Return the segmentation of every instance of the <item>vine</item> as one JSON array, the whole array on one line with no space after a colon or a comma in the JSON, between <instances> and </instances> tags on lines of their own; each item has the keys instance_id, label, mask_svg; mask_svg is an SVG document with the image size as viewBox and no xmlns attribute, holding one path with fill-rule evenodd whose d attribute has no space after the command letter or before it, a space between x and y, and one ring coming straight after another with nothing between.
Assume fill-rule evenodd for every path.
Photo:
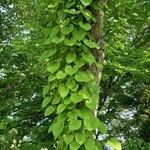
<instances>
[{"instance_id":1,"label":"vine","mask_svg":"<svg viewBox=\"0 0 150 150\"><path fill-rule=\"evenodd\" d=\"M42 103L42 107L45 108L45 116L50 116L53 112L56 116L55 119L49 129L49 132L52 132L55 138L58 142L57 149L64 150L70 149L73 150L81 149L92 150L98 150L102 149L102 144L95 139L95 131L99 130L102 134L107 132L107 129L104 123L100 121L94 114L99 101L99 83L101 74L101 70L103 59L103 50L102 34L98 22L102 20L97 20L100 16L102 14L99 14L100 4L98 1L90 0L53 0L48 8L54 18L50 26L50 34L47 38L44 43L45 47L49 49L45 51L40 58L40 61L45 61L47 64L47 71L49 75L48 80L48 84L44 88L43 93L44 99Z\"/></svg>"}]
</instances>

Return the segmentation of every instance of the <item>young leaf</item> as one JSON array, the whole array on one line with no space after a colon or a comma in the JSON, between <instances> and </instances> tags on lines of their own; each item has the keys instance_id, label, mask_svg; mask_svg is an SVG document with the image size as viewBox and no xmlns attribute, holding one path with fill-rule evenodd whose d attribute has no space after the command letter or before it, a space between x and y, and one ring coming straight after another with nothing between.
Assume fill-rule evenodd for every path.
<instances>
[{"instance_id":1,"label":"young leaf","mask_svg":"<svg viewBox=\"0 0 150 150\"><path fill-rule=\"evenodd\" d=\"M52 40L53 43L58 44L62 42L63 40L64 42L65 37L66 36L62 35L59 37L54 37Z\"/></svg>"},{"instance_id":2,"label":"young leaf","mask_svg":"<svg viewBox=\"0 0 150 150\"><path fill-rule=\"evenodd\" d=\"M57 122L64 122L67 118L67 113L65 112L63 112L57 116Z\"/></svg>"},{"instance_id":3,"label":"young leaf","mask_svg":"<svg viewBox=\"0 0 150 150\"><path fill-rule=\"evenodd\" d=\"M50 74L48 78L49 83L50 82L55 80L56 78L57 77L53 74Z\"/></svg>"},{"instance_id":4,"label":"young leaf","mask_svg":"<svg viewBox=\"0 0 150 150\"><path fill-rule=\"evenodd\" d=\"M95 62L95 57L89 52L87 53L82 53L82 56L85 61L91 65L92 64Z\"/></svg>"},{"instance_id":5,"label":"young leaf","mask_svg":"<svg viewBox=\"0 0 150 150\"><path fill-rule=\"evenodd\" d=\"M95 142L94 139L90 138L87 138L84 145L85 145L85 149L88 150L94 150L95 146Z\"/></svg>"},{"instance_id":6,"label":"young leaf","mask_svg":"<svg viewBox=\"0 0 150 150\"><path fill-rule=\"evenodd\" d=\"M59 85L58 90L58 92L62 98L64 98L68 95L69 91L69 90L64 84L60 84L62 85Z\"/></svg>"},{"instance_id":7,"label":"young leaf","mask_svg":"<svg viewBox=\"0 0 150 150\"><path fill-rule=\"evenodd\" d=\"M73 15L78 14L80 13L80 11L76 11L75 9L65 9L64 12L66 12L70 14L75 14Z\"/></svg>"},{"instance_id":8,"label":"young leaf","mask_svg":"<svg viewBox=\"0 0 150 150\"><path fill-rule=\"evenodd\" d=\"M71 102L70 97L65 97L63 102L65 105L69 105Z\"/></svg>"},{"instance_id":9,"label":"young leaf","mask_svg":"<svg viewBox=\"0 0 150 150\"><path fill-rule=\"evenodd\" d=\"M50 57L51 56L53 56L57 51L57 49L56 48L52 48L48 50L47 50L40 56L39 61L42 61Z\"/></svg>"},{"instance_id":10,"label":"young leaf","mask_svg":"<svg viewBox=\"0 0 150 150\"><path fill-rule=\"evenodd\" d=\"M75 61L77 56L75 52L73 51L72 53L71 51L67 53L66 57L66 61L67 63L71 63Z\"/></svg>"},{"instance_id":11,"label":"young leaf","mask_svg":"<svg viewBox=\"0 0 150 150\"><path fill-rule=\"evenodd\" d=\"M83 72L77 72L79 73L75 75L75 77L76 81L81 82L88 82L94 79L94 77L91 73Z\"/></svg>"},{"instance_id":12,"label":"young leaf","mask_svg":"<svg viewBox=\"0 0 150 150\"><path fill-rule=\"evenodd\" d=\"M80 120L70 119L69 126L69 130L72 131L77 130L81 127L82 123L82 121Z\"/></svg>"},{"instance_id":13,"label":"young leaf","mask_svg":"<svg viewBox=\"0 0 150 150\"><path fill-rule=\"evenodd\" d=\"M72 67L69 65L65 67L65 72L71 76L75 74L78 70L78 68L74 66L75 67Z\"/></svg>"},{"instance_id":14,"label":"young leaf","mask_svg":"<svg viewBox=\"0 0 150 150\"><path fill-rule=\"evenodd\" d=\"M74 135L72 134L68 134L70 135L65 135L64 140L67 145L71 143L74 139Z\"/></svg>"},{"instance_id":15,"label":"young leaf","mask_svg":"<svg viewBox=\"0 0 150 150\"><path fill-rule=\"evenodd\" d=\"M45 111L45 116L49 116L51 114L55 111L55 107L51 106L49 106Z\"/></svg>"},{"instance_id":16,"label":"young leaf","mask_svg":"<svg viewBox=\"0 0 150 150\"><path fill-rule=\"evenodd\" d=\"M54 63L52 63L48 64L47 71L51 73L53 73L59 69L60 63L58 62Z\"/></svg>"},{"instance_id":17,"label":"young leaf","mask_svg":"<svg viewBox=\"0 0 150 150\"><path fill-rule=\"evenodd\" d=\"M52 105L58 104L61 100L60 96L55 96L53 100L52 101Z\"/></svg>"},{"instance_id":18,"label":"young leaf","mask_svg":"<svg viewBox=\"0 0 150 150\"><path fill-rule=\"evenodd\" d=\"M74 93L70 95L72 96L70 98L73 103L77 103L83 100L83 97L82 96L77 94L78 93Z\"/></svg>"},{"instance_id":19,"label":"young leaf","mask_svg":"<svg viewBox=\"0 0 150 150\"><path fill-rule=\"evenodd\" d=\"M106 144L108 145L115 150L122 150L122 148L120 142L116 139L114 138L110 138L112 139L108 140Z\"/></svg>"},{"instance_id":20,"label":"young leaf","mask_svg":"<svg viewBox=\"0 0 150 150\"><path fill-rule=\"evenodd\" d=\"M92 2L92 0L80 0L83 5L86 6L90 5Z\"/></svg>"},{"instance_id":21,"label":"young leaf","mask_svg":"<svg viewBox=\"0 0 150 150\"><path fill-rule=\"evenodd\" d=\"M89 23L85 23L85 25L83 22L79 22L80 27L87 31L91 29L91 25Z\"/></svg>"},{"instance_id":22,"label":"young leaf","mask_svg":"<svg viewBox=\"0 0 150 150\"><path fill-rule=\"evenodd\" d=\"M79 41L83 40L86 34L86 31L81 28L75 28L73 31L73 38L78 41Z\"/></svg>"},{"instance_id":23,"label":"young leaf","mask_svg":"<svg viewBox=\"0 0 150 150\"><path fill-rule=\"evenodd\" d=\"M75 109L76 110L69 111L67 115L70 119L77 119L78 115L77 117L77 110Z\"/></svg>"},{"instance_id":24,"label":"young leaf","mask_svg":"<svg viewBox=\"0 0 150 150\"><path fill-rule=\"evenodd\" d=\"M98 50L99 46L98 43L96 43L90 40L86 39L83 40L83 41L85 45L89 47L90 48L97 48Z\"/></svg>"},{"instance_id":25,"label":"young leaf","mask_svg":"<svg viewBox=\"0 0 150 150\"><path fill-rule=\"evenodd\" d=\"M90 131L95 130L98 126L99 128L99 121L96 117L90 116L86 116L84 119L84 125L87 130Z\"/></svg>"},{"instance_id":26,"label":"young leaf","mask_svg":"<svg viewBox=\"0 0 150 150\"><path fill-rule=\"evenodd\" d=\"M87 21L89 21L89 20L93 18L91 17L93 17L91 12L89 10L85 10L81 9L82 14L83 14Z\"/></svg>"},{"instance_id":27,"label":"young leaf","mask_svg":"<svg viewBox=\"0 0 150 150\"><path fill-rule=\"evenodd\" d=\"M61 71L59 71L58 73L57 71L56 77L57 79L61 79L65 78L67 74Z\"/></svg>"},{"instance_id":28,"label":"young leaf","mask_svg":"<svg viewBox=\"0 0 150 150\"><path fill-rule=\"evenodd\" d=\"M46 85L43 90L43 96L45 96L48 92L50 88L48 85Z\"/></svg>"},{"instance_id":29,"label":"young leaf","mask_svg":"<svg viewBox=\"0 0 150 150\"><path fill-rule=\"evenodd\" d=\"M76 44L76 39L74 38L70 38L72 39L66 39L64 40L64 44L68 46L72 46Z\"/></svg>"},{"instance_id":30,"label":"young leaf","mask_svg":"<svg viewBox=\"0 0 150 150\"><path fill-rule=\"evenodd\" d=\"M77 132L75 135L75 138L76 142L80 144L81 145L85 142L86 138L86 137L85 133L81 132Z\"/></svg>"},{"instance_id":31,"label":"young leaf","mask_svg":"<svg viewBox=\"0 0 150 150\"><path fill-rule=\"evenodd\" d=\"M78 90L79 86L80 85L76 84L75 87L72 88L71 91L76 92Z\"/></svg>"},{"instance_id":32,"label":"young leaf","mask_svg":"<svg viewBox=\"0 0 150 150\"><path fill-rule=\"evenodd\" d=\"M68 80L67 79L66 85L68 89L73 89L71 88L75 87L76 84L74 80L72 79Z\"/></svg>"},{"instance_id":33,"label":"young leaf","mask_svg":"<svg viewBox=\"0 0 150 150\"><path fill-rule=\"evenodd\" d=\"M85 65L85 60L84 62L83 58L79 58L81 59L76 59L75 62L76 65L74 65L78 68L80 68Z\"/></svg>"},{"instance_id":34,"label":"young leaf","mask_svg":"<svg viewBox=\"0 0 150 150\"><path fill-rule=\"evenodd\" d=\"M107 127L103 122L99 122L99 127L98 128L102 134L106 134L107 132Z\"/></svg>"},{"instance_id":35,"label":"young leaf","mask_svg":"<svg viewBox=\"0 0 150 150\"><path fill-rule=\"evenodd\" d=\"M65 110L66 106L67 105L64 105L63 103L59 105L57 109L57 114L59 114L63 112Z\"/></svg>"},{"instance_id":36,"label":"young leaf","mask_svg":"<svg viewBox=\"0 0 150 150\"><path fill-rule=\"evenodd\" d=\"M91 110L85 107L78 110L78 116L82 118L83 120L85 118L90 114Z\"/></svg>"},{"instance_id":37,"label":"young leaf","mask_svg":"<svg viewBox=\"0 0 150 150\"><path fill-rule=\"evenodd\" d=\"M51 99L50 97L46 97L43 101L42 104L42 108L46 107L49 103L50 103Z\"/></svg>"},{"instance_id":38,"label":"young leaf","mask_svg":"<svg viewBox=\"0 0 150 150\"><path fill-rule=\"evenodd\" d=\"M77 150L81 147L80 146L76 141L74 141L68 146L70 146L70 150Z\"/></svg>"},{"instance_id":39,"label":"young leaf","mask_svg":"<svg viewBox=\"0 0 150 150\"><path fill-rule=\"evenodd\" d=\"M91 109L95 109L98 103L99 98L98 95L99 94L93 93L92 96L90 96L88 100L87 99L85 104L86 106L87 107Z\"/></svg>"},{"instance_id":40,"label":"young leaf","mask_svg":"<svg viewBox=\"0 0 150 150\"><path fill-rule=\"evenodd\" d=\"M61 29L61 32L65 35L67 35L73 31L74 25L73 24L69 24L69 26L66 26Z\"/></svg>"},{"instance_id":41,"label":"young leaf","mask_svg":"<svg viewBox=\"0 0 150 150\"><path fill-rule=\"evenodd\" d=\"M64 122L57 122L53 125L52 130L53 134L55 137L56 138L60 135L64 128Z\"/></svg>"}]
</instances>

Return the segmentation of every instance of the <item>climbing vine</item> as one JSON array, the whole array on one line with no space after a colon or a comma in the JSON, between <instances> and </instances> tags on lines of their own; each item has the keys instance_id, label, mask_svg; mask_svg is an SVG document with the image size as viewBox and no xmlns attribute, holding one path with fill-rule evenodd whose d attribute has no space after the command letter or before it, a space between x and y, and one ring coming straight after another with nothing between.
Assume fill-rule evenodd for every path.
<instances>
[{"instance_id":1,"label":"climbing vine","mask_svg":"<svg viewBox=\"0 0 150 150\"><path fill-rule=\"evenodd\" d=\"M90 0L54 0L48 5L48 9L52 16L50 25L49 23L50 32L44 42L45 47L47 48L40 57L40 61L46 62L47 67L47 71L49 75L48 80L48 84L44 88L43 93L44 99L42 103L42 107L45 108L45 116L51 115L52 113L56 115L55 119L49 129L49 132L52 132L54 136L57 141L57 149L64 150L70 149L73 150L81 149L92 150L97 150L102 149L102 144L95 139L96 135L96 130L99 130L102 134L107 132L107 129L104 123L101 122L95 115L94 111L96 110L99 100L99 86L100 76L102 65L102 46L103 42L99 41L98 37L94 32L101 34L101 32L98 32L98 23L97 18L101 19L98 15L101 5L98 1Z\"/></svg>"}]
</instances>

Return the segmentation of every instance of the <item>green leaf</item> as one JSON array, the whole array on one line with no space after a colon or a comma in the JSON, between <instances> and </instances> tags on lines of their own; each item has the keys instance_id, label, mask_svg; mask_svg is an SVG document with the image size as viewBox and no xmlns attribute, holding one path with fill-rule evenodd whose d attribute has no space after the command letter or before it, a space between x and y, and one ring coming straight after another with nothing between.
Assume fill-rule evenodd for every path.
<instances>
[{"instance_id":1,"label":"green leaf","mask_svg":"<svg viewBox=\"0 0 150 150\"><path fill-rule=\"evenodd\" d=\"M86 116L84 119L84 125L87 130L90 131L94 130L99 127L99 122L101 121L97 120L99 119L93 116Z\"/></svg>"},{"instance_id":2,"label":"green leaf","mask_svg":"<svg viewBox=\"0 0 150 150\"><path fill-rule=\"evenodd\" d=\"M87 117L91 112L91 110L85 107L84 107L78 110L78 116L82 118L83 119Z\"/></svg>"},{"instance_id":3,"label":"green leaf","mask_svg":"<svg viewBox=\"0 0 150 150\"><path fill-rule=\"evenodd\" d=\"M46 97L43 101L42 104L42 108L46 107L49 103L50 103L51 99L50 97Z\"/></svg>"},{"instance_id":4,"label":"green leaf","mask_svg":"<svg viewBox=\"0 0 150 150\"><path fill-rule=\"evenodd\" d=\"M81 82L88 82L94 79L94 77L91 73L85 72L78 72L75 76L76 81Z\"/></svg>"},{"instance_id":5,"label":"green leaf","mask_svg":"<svg viewBox=\"0 0 150 150\"><path fill-rule=\"evenodd\" d=\"M76 44L76 39L74 38L69 38L71 39L66 39L64 40L64 44L68 46L72 46Z\"/></svg>"},{"instance_id":6,"label":"green leaf","mask_svg":"<svg viewBox=\"0 0 150 150\"><path fill-rule=\"evenodd\" d=\"M57 116L57 122L64 122L67 118L67 113L65 112L63 112Z\"/></svg>"},{"instance_id":7,"label":"green leaf","mask_svg":"<svg viewBox=\"0 0 150 150\"><path fill-rule=\"evenodd\" d=\"M79 22L80 27L87 31L91 29L91 25L89 23L85 23L85 25L83 22Z\"/></svg>"},{"instance_id":8,"label":"green leaf","mask_svg":"<svg viewBox=\"0 0 150 150\"><path fill-rule=\"evenodd\" d=\"M65 9L64 12L66 12L70 14L79 14L80 12L81 11L77 11L74 9Z\"/></svg>"},{"instance_id":9,"label":"green leaf","mask_svg":"<svg viewBox=\"0 0 150 150\"><path fill-rule=\"evenodd\" d=\"M74 139L74 135L72 134L68 134L70 135L65 135L64 138L64 140L67 145L71 143Z\"/></svg>"},{"instance_id":10,"label":"green leaf","mask_svg":"<svg viewBox=\"0 0 150 150\"><path fill-rule=\"evenodd\" d=\"M48 50L47 50L40 56L39 61L42 61L50 57L51 56L53 56L57 51L57 49L56 48L52 48Z\"/></svg>"},{"instance_id":11,"label":"green leaf","mask_svg":"<svg viewBox=\"0 0 150 150\"><path fill-rule=\"evenodd\" d=\"M94 150L95 146L95 142L94 139L90 138L87 138L84 145L85 145L85 149L88 150Z\"/></svg>"},{"instance_id":12,"label":"green leaf","mask_svg":"<svg viewBox=\"0 0 150 150\"><path fill-rule=\"evenodd\" d=\"M75 1L68 1L66 4L66 8L71 8L75 3Z\"/></svg>"},{"instance_id":13,"label":"green leaf","mask_svg":"<svg viewBox=\"0 0 150 150\"><path fill-rule=\"evenodd\" d=\"M54 27L53 27L50 33L50 37L52 38L56 36L56 34L60 31L60 27L58 25Z\"/></svg>"},{"instance_id":14,"label":"green leaf","mask_svg":"<svg viewBox=\"0 0 150 150\"><path fill-rule=\"evenodd\" d=\"M91 17L93 17L91 12L89 10L85 10L81 9L82 14L83 14L87 21L89 21L89 20L93 18Z\"/></svg>"},{"instance_id":15,"label":"green leaf","mask_svg":"<svg viewBox=\"0 0 150 150\"><path fill-rule=\"evenodd\" d=\"M61 29L61 32L65 35L67 35L73 31L74 27L74 25L73 24L69 24L69 26L66 26Z\"/></svg>"},{"instance_id":16,"label":"green leaf","mask_svg":"<svg viewBox=\"0 0 150 150\"><path fill-rule=\"evenodd\" d=\"M55 96L53 100L52 101L52 105L58 104L61 100L60 96Z\"/></svg>"},{"instance_id":17,"label":"green leaf","mask_svg":"<svg viewBox=\"0 0 150 150\"><path fill-rule=\"evenodd\" d=\"M60 63L58 62L54 63L52 63L48 64L47 71L51 73L53 73L59 69L60 65Z\"/></svg>"},{"instance_id":18,"label":"green leaf","mask_svg":"<svg viewBox=\"0 0 150 150\"><path fill-rule=\"evenodd\" d=\"M108 145L115 150L122 150L122 148L120 142L116 139L114 138L110 138L112 139L108 140L106 144Z\"/></svg>"},{"instance_id":19,"label":"green leaf","mask_svg":"<svg viewBox=\"0 0 150 150\"><path fill-rule=\"evenodd\" d=\"M95 150L103 150L103 147L100 141L96 141L95 144Z\"/></svg>"},{"instance_id":20,"label":"green leaf","mask_svg":"<svg viewBox=\"0 0 150 150\"><path fill-rule=\"evenodd\" d=\"M88 92L87 88L83 88L83 89L79 91L78 95L82 96L84 99L88 99L90 97L90 93Z\"/></svg>"},{"instance_id":21,"label":"green leaf","mask_svg":"<svg viewBox=\"0 0 150 150\"><path fill-rule=\"evenodd\" d=\"M43 90L43 96L45 96L48 92L50 88L50 86L46 85Z\"/></svg>"},{"instance_id":22,"label":"green leaf","mask_svg":"<svg viewBox=\"0 0 150 150\"><path fill-rule=\"evenodd\" d=\"M90 48L97 48L98 50L99 46L98 43L96 43L90 40L86 39L83 40L83 41L85 45L89 47Z\"/></svg>"},{"instance_id":23,"label":"green leaf","mask_svg":"<svg viewBox=\"0 0 150 150\"><path fill-rule=\"evenodd\" d=\"M70 79L68 81L67 79L66 85L68 89L73 89L71 88L75 87L76 84L75 81L76 80Z\"/></svg>"},{"instance_id":24,"label":"green leaf","mask_svg":"<svg viewBox=\"0 0 150 150\"><path fill-rule=\"evenodd\" d=\"M70 146L70 150L77 150L81 147L80 146L76 141L74 141L68 146Z\"/></svg>"},{"instance_id":25,"label":"green leaf","mask_svg":"<svg viewBox=\"0 0 150 150\"><path fill-rule=\"evenodd\" d=\"M69 91L69 89L64 85L66 84L61 84L60 86L59 84L58 91L58 92L62 98L64 98L68 95Z\"/></svg>"},{"instance_id":26,"label":"green leaf","mask_svg":"<svg viewBox=\"0 0 150 150\"><path fill-rule=\"evenodd\" d=\"M71 91L76 92L78 90L79 86L80 85L76 84L75 87L72 88Z\"/></svg>"},{"instance_id":27,"label":"green leaf","mask_svg":"<svg viewBox=\"0 0 150 150\"><path fill-rule=\"evenodd\" d=\"M78 68L80 68L85 65L85 60L84 62L83 58L79 58L81 59L76 59L75 62L76 65L74 65Z\"/></svg>"},{"instance_id":28,"label":"green leaf","mask_svg":"<svg viewBox=\"0 0 150 150\"><path fill-rule=\"evenodd\" d=\"M55 107L51 106L49 106L45 111L45 116L49 116L51 114L55 111Z\"/></svg>"},{"instance_id":29,"label":"green leaf","mask_svg":"<svg viewBox=\"0 0 150 150\"><path fill-rule=\"evenodd\" d=\"M92 0L80 0L83 5L86 6L90 5L92 2Z\"/></svg>"},{"instance_id":30,"label":"green leaf","mask_svg":"<svg viewBox=\"0 0 150 150\"><path fill-rule=\"evenodd\" d=\"M75 67L72 67L69 65L65 67L65 72L71 76L75 74L78 70L78 68L74 66Z\"/></svg>"},{"instance_id":31,"label":"green leaf","mask_svg":"<svg viewBox=\"0 0 150 150\"><path fill-rule=\"evenodd\" d=\"M70 97L65 97L63 102L65 105L69 105L71 102Z\"/></svg>"},{"instance_id":32,"label":"green leaf","mask_svg":"<svg viewBox=\"0 0 150 150\"><path fill-rule=\"evenodd\" d=\"M0 124L0 130L5 129L5 125L6 125L4 121L1 121Z\"/></svg>"},{"instance_id":33,"label":"green leaf","mask_svg":"<svg viewBox=\"0 0 150 150\"><path fill-rule=\"evenodd\" d=\"M49 83L50 82L55 80L56 78L57 77L53 74L50 74L48 78Z\"/></svg>"},{"instance_id":34,"label":"green leaf","mask_svg":"<svg viewBox=\"0 0 150 150\"><path fill-rule=\"evenodd\" d=\"M107 127L103 122L99 122L99 127L98 128L102 134L106 134L107 132Z\"/></svg>"},{"instance_id":35,"label":"green leaf","mask_svg":"<svg viewBox=\"0 0 150 150\"><path fill-rule=\"evenodd\" d=\"M82 123L82 121L80 120L70 119L69 126L69 130L72 131L77 130L81 127Z\"/></svg>"},{"instance_id":36,"label":"green leaf","mask_svg":"<svg viewBox=\"0 0 150 150\"><path fill-rule=\"evenodd\" d=\"M64 122L56 122L53 126L52 130L53 134L55 137L56 138L61 134L64 128Z\"/></svg>"},{"instance_id":37,"label":"green leaf","mask_svg":"<svg viewBox=\"0 0 150 150\"><path fill-rule=\"evenodd\" d=\"M92 109L95 109L98 104L99 98L98 94L94 93L93 92L92 96L90 96L88 100L87 99L85 104L88 108Z\"/></svg>"},{"instance_id":38,"label":"green leaf","mask_svg":"<svg viewBox=\"0 0 150 150\"><path fill-rule=\"evenodd\" d=\"M66 106L67 105L61 104L60 104L57 109L57 114L59 114L63 112L65 110Z\"/></svg>"},{"instance_id":39,"label":"green leaf","mask_svg":"<svg viewBox=\"0 0 150 150\"><path fill-rule=\"evenodd\" d=\"M73 38L78 41L80 41L84 39L86 34L86 31L81 28L75 28L73 31Z\"/></svg>"},{"instance_id":40,"label":"green leaf","mask_svg":"<svg viewBox=\"0 0 150 150\"><path fill-rule=\"evenodd\" d=\"M91 82L88 84L88 87L91 93L98 93L99 91L99 84L95 81Z\"/></svg>"},{"instance_id":41,"label":"green leaf","mask_svg":"<svg viewBox=\"0 0 150 150\"><path fill-rule=\"evenodd\" d=\"M65 37L66 36L62 35L59 37L54 37L52 40L53 43L58 44L62 42L63 40L64 42Z\"/></svg>"},{"instance_id":42,"label":"green leaf","mask_svg":"<svg viewBox=\"0 0 150 150\"><path fill-rule=\"evenodd\" d=\"M66 61L67 63L71 63L75 61L77 56L75 52L73 51L72 53L71 51L67 53L66 57Z\"/></svg>"},{"instance_id":43,"label":"green leaf","mask_svg":"<svg viewBox=\"0 0 150 150\"><path fill-rule=\"evenodd\" d=\"M61 79L65 78L67 74L61 71L59 71L58 73L57 71L56 77L57 79Z\"/></svg>"},{"instance_id":44,"label":"green leaf","mask_svg":"<svg viewBox=\"0 0 150 150\"><path fill-rule=\"evenodd\" d=\"M77 115L77 110L75 109L76 110L69 111L67 114L67 116L71 119L75 119L76 121L78 116Z\"/></svg>"},{"instance_id":45,"label":"green leaf","mask_svg":"<svg viewBox=\"0 0 150 150\"><path fill-rule=\"evenodd\" d=\"M87 53L82 53L82 56L85 61L91 65L92 64L95 62L95 57L89 52Z\"/></svg>"},{"instance_id":46,"label":"green leaf","mask_svg":"<svg viewBox=\"0 0 150 150\"><path fill-rule=\"evenodd\" d=\"M77 103L83 100L83 97L82 96L77 94L78 93L72 93L70 98L73 103Z\"/></svg>"},{"instance_id":47,"label":"green leaf","mask_svg":"<svg viewBox=\"0 0 150 150\"><path fill-rule=\"evenodd\" d=\"M47 45L51 44L52 42L52 40L57 34L60 30L60 27L58 25L53 28L52 29L50 33L50 37L45 40L44 44Z\"/></svg>"},{"instance_id":48,"label":"green leaf","mask_svg":"<svg viewBox=\"0 0 150 150\"><path fill-rule=\"evenodd\" d=\"M85 133L81 132L77 132L75 135L75 138L76 142L80 144L81 145L85 142L86 138L86 137Z\"/></svg>"}]
</instances>

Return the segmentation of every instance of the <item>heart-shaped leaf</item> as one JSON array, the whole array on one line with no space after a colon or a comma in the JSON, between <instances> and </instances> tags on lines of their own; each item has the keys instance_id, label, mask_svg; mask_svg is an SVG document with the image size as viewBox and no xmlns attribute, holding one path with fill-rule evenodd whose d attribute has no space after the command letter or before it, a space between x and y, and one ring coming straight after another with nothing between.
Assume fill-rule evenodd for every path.
<instances>
[{"instance_id":1,"label":"heart-shaped leaf","mask_svg":"<svg viewBox=\"0 0 150 150\"><path fill-rule=\"evenodd\" d=\"M86 6L90 5L92 2L92 0L80 0L83 5Z\"/></svg>"},{"instance_id":2,"label":"heart-shaped leaf","mask_svg":"<svg viewBox=\"0 0 150 150\"><path fill-rule=\"evenodd\" d=\"M68 95L69 91L69 90L66 86L65 84L61 84L60 86L59 84L58 91L58 92L62 98L64 98Z\"/></svg>"},{"instance_id":3,"label":"heart-shaped leaf","mask_svg":"<svg viewBox=\"0 0 150 150\"><path fill-rule=\"evenodd\" d=\"M80 27L87 31L91 29L91 25L89 23L85 23L85 25L83 22L79 22Z\"/></svg>"},{"instance_id":4,"label":"heart-shaped leaf","mask_svg":"<svg viewBox=\"0 0 150 150\"><path fill-rule=\"evenodd\" d=\"M75 52L73 50L71 53L71 51L67 53L66 58L67 63L71 63L74 62L77 56Z\"/></svg>"}]
</instances>

